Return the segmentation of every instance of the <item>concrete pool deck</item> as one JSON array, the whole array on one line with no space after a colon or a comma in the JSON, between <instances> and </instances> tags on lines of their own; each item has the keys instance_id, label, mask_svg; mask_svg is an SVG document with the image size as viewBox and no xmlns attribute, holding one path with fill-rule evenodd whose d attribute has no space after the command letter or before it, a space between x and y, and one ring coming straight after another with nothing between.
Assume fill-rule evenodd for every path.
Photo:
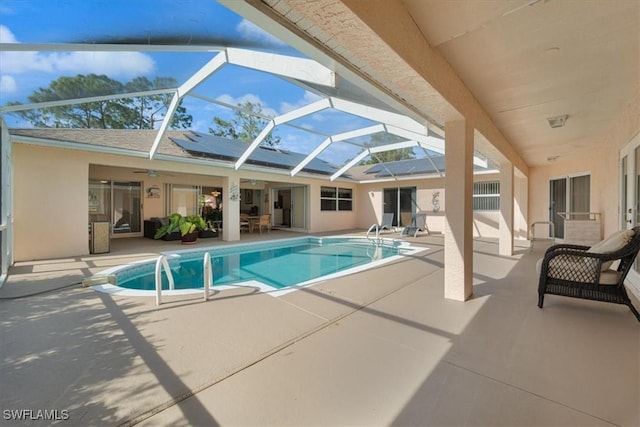
<instances>
[{"instance_id":1,"label":"concrete pool deck","mask_svg":"<svg viewBox=\"0 0 640 427\"><path fill-rule=\"evenodd\" d=\"M74 286L25 298L0 300L2 370L0 402L1 410L69 410L70 425L391 425L640 425L640 324L625 306L548 296L543 310L537 309L537 279L534 266L545 247L518 248L514 257L497 256L497 243L487 238L474 241L474 298L464 303L443 299L443 251L441 235L406 239L429 249L417 255L346 277L338 278L276 298L245 288L218 292L206 303L197 295L164 298L165 304L156 308L154 299L113 296ZM16 264L0 294L2 299L73 283L110 265L154 255L156 246L115 249L108 255ZM32 421L30 425L49 425L48 421ZM8 426L20 423L3 419Z\"/></svg>"}]
</instances>

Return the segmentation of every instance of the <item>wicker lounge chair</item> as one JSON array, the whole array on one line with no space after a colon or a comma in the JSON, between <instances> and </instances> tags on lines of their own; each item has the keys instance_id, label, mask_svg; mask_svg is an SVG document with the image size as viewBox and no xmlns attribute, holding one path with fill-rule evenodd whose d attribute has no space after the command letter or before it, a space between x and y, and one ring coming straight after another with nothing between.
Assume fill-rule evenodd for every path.
<instances>
[{"instance_id":1,"label":"wicker lounge chair","mask_svg":"<svg viewBox=\"0 0 640 427\"><path fill-rule=\"evenodd\" d=\"M624 286L624 281L640 249L640 226L633 229L615 233L604 241L591 247L566 244L554 245L547 250L543 259L538 262L538 268L540 272L538 291L539 295L538 306L542 309L545 294L549 294L607 302L627 305L640 322L640 315L631 302ZM615 269L608 268L616 261L620 261Z\"/></svg>"}]
</instances>

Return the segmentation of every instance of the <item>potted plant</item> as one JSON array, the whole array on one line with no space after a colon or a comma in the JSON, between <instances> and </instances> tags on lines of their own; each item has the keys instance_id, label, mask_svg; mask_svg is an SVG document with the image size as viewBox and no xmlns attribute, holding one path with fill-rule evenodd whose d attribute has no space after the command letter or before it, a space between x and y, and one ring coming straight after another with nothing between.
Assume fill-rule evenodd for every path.
<instances>
[{"instance_id":1,"label":"potted plant","mask_svg":"<svg viewBox=\"0 0 640 427\"><path fill-rule=\"evenodd\" d=\"M192 244L196 242L200 231L206 229L206 224L203 218L197 215L191 215L187 217L182 217L179 223L179 228L181 233L182 239L182 244Z\"/></svg>"},{"instance_id":2,"label":"potted plant","mask_svg":"<svg viewBox=\"0 0 640 427\"><path fill-rule=\"evenodd\" d=\"M179 225L182 217L179 213L175 213L168 216L169 223L158 228L154 236L154 239L159 239L168 234L170 234L179 229Z\"/></svg>"},{"instance_id":3,"label":"potted plant","mask_svg":"<svg viewBox=\"0 0 640 427\"><path fill-rule=\"evenodd\" d=\"M200 230L206 229L206 223L199 215L192 215L185 217L178 213L174 213L168 216L169 224L163 226L158 229L154 236L155 239L160 239L166 234L171 233L176 230L179 230L182 238L182 243L185 244L195 243L197 239Z\"/></svg>"},{"instance_id":4,"label":"potted plant","mask_svg":"<svg viewBox=\"0 0 640 427\"><path fill-rule=\"evenodd\" d=\"M200 230L199 237L204 238L218 237L218 231L216 230L214 213L215 211L212 207L207 205L203 207L202 217L204 221L205 225L204 229Z\"/></svg>"}]
</instances>

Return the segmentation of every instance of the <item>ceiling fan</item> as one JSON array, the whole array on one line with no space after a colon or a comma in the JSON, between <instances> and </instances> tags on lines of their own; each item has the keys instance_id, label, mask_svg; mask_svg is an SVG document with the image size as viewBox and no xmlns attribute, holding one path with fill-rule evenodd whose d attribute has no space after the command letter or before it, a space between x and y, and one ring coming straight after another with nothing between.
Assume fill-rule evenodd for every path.
<instances>
[{"instance_id":1,"label":"ceiling fan","mask_svg":"<svg viewBox=\"0 0 640 427\"><path fill-rule=\"evenodd\" d=\"M168 173L164 172L160 172L156 170L150 169L146 169L144 170L136 170L132 172L135 173L144 173L148 175L150 177L156 177L160 175L169 176L175 176L175 175Z\"/></svg>"}]
</instances>

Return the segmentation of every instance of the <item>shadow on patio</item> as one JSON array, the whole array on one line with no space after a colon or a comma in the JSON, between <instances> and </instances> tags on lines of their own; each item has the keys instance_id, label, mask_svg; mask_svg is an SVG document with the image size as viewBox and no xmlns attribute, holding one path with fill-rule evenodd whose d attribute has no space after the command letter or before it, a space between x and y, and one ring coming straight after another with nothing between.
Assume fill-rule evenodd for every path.
<instances>
[{"instance_id":1,"label":"shadow on patio","mask_svg":"<svg viewBox=\"0 0 640 427\"><path fill-rule=\"evenodd\" d=\"M171 297L158 309L151 299L107 296L88 289L67 289L30 298L0 301L3 343L2 383L17 385L2 390L2 409L69 409L73 424L140 422L168 425L286 425L314 424L345 425L486 425L597 424L638 425L639 376L639 326L627 307L550 296L543 310L537 309L535 262L543 250L521 251L514 257L498 257L494 241L475 240L475 297L464 304L443 299L442 237L406 239L429 248L416 256L275 298L246 287L217 293L209 303L201 303L198 297Z\"/></svg>"}]
</instances>

